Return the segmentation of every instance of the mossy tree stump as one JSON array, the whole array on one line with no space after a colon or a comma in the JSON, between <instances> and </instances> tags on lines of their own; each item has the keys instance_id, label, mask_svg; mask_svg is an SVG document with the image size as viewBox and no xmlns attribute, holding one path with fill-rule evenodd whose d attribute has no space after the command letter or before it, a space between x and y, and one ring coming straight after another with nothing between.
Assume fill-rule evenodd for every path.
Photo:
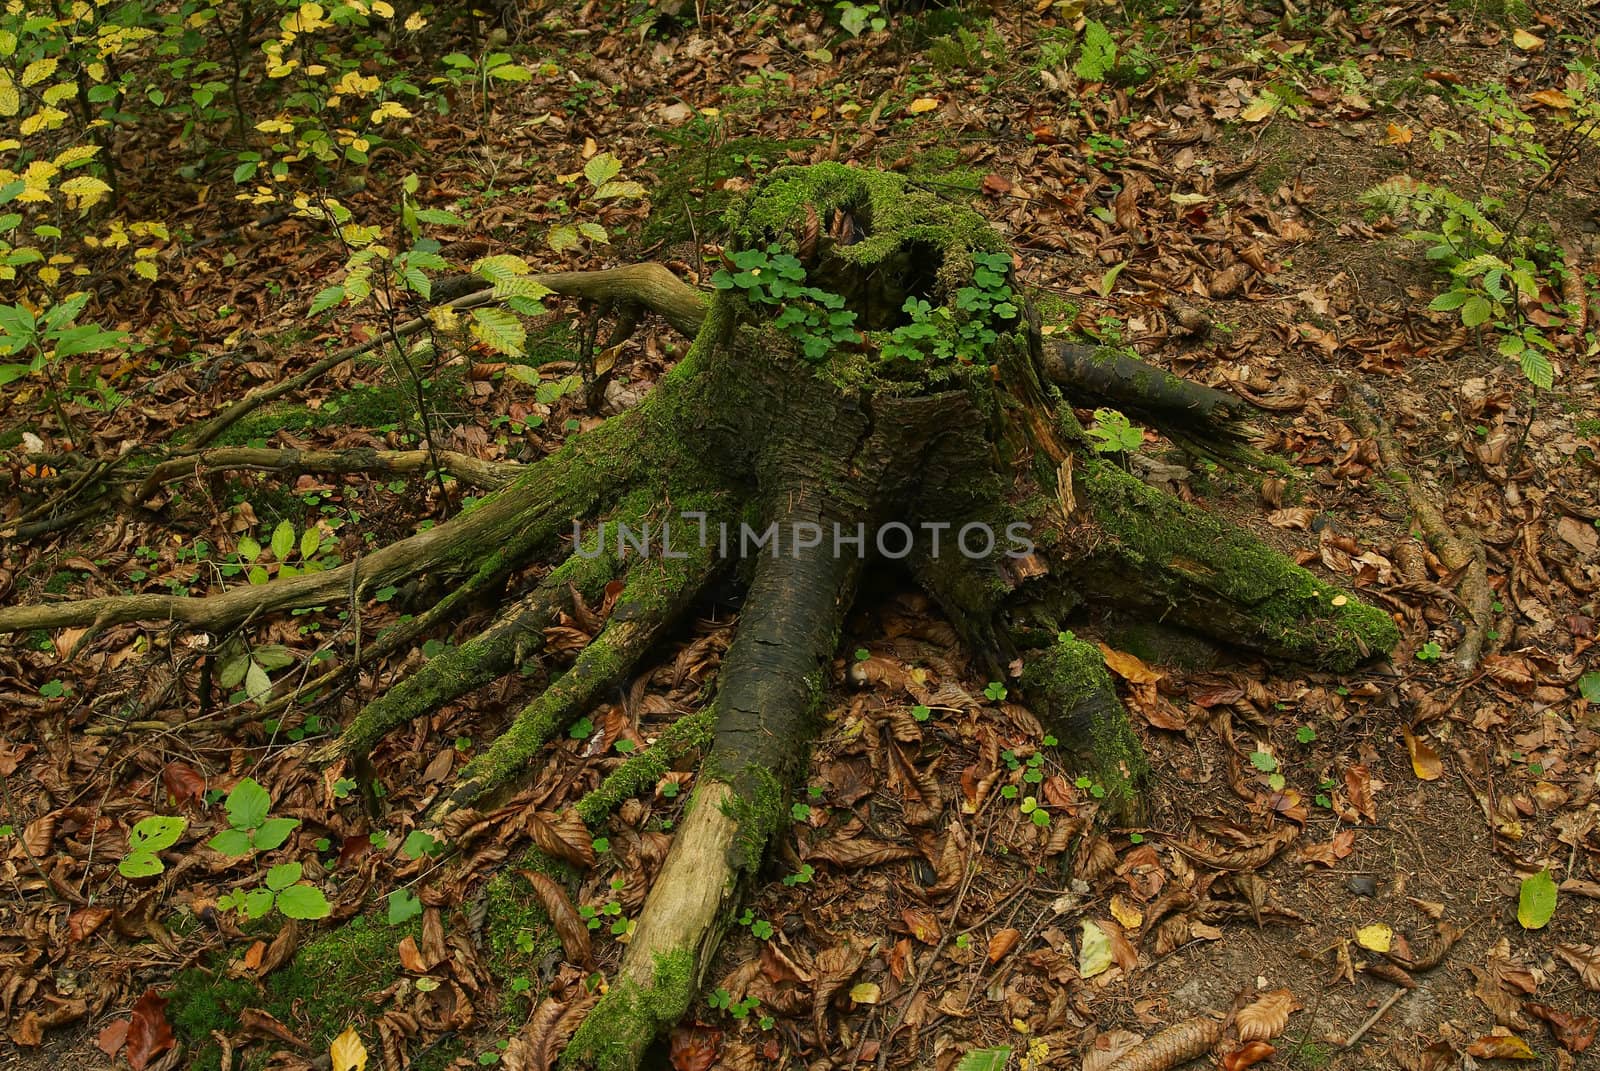
<instances>
[{"instance_id":1,"label":"mossy tree stump","mask_svg":"<svg viewBox=\"0 0 1600 1071\"><path fill-rule=\"evenodd\" d=\"M615 579L624 585L612 616L575 663L472 763L432 817L482 805L520 779L545 742L633 672L636 664L719 574L732 570L748 591L710 710L688 723L679 743L709 748L691 803L611 987L569 1045L564 1067L635 1068L654 1039L686 1012L734 906L786 812L784 797L806 754L829 663L865 561L900 558L994 673L1021 658L1020 692L1124 809L1135 805L1145 761L1096 649L1065 630L1070 613L1087 603L1107 602L1277 658L1346 669L1396 643L1394 622L1220 520L1148 487L1090 451L1071 407L1117 389L1134 403L1143 371L1069 359L1045 348L1032 313L1013 286L1004 242L975 212L910 188L900 177L829 164L775 171L752 193L733 223L729 267L710 301L653 273L638 299L696 334L690 351L645 400L530 468L467 515L331 573L269 585L263 591L177 604L109 600L0 612L0 629L160 617L208 625L373 588L425 569L487 592L519 566L553 552L578 521L589 533L567 559L477 638L439 657L371 703L319 759L361 757L386 731L516 667L574 589L592 598ZM1148 369L1157 388L1128 408L1227 453L1237 447L1231 406L1220 396ZM646 751L600 792L603 799L644 786L664 759ZM621 544L647 530L657 532L655 554L637 554ZM778 539L752 554L735 553L746 531Z\"/></svg>"}]
</instances>

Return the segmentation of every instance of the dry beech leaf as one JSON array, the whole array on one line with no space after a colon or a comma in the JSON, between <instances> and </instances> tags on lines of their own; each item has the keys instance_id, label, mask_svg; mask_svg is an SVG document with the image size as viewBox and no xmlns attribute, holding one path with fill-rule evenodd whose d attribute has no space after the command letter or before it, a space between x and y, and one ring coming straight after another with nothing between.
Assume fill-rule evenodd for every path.
<instances>
[{"instance_id":1,"label":"dry beech leaf","mask_svg":"<svg viewBox=\"0 0 1600 1071\"><path fill-rule=\"evenodd\" d=\"M1271 1057L1276 1051L1275 1047L1265 1041L1255 1040L1246 1043L1223 1058L1222 1065L1224 1071L1243 1071Z\"/></svg>"},{"instance_id":2,"label":"dry beech leaf","mask_svg":"<svg viewBox=\"0 0 1600 1071\"><path fill-rule=\"evenodd\" d=\"M155 1058L176 1044L174 1033L165 1015L165 1008L168 1002L153 989L147 989L131 1009L130 1026L126 1038L126 1054L133 1071L142 1071Z\"/></svg>"},{"instance_id":3,"label":"dry beech leaf","mask_svg":"<svg viewBox=\"0 0 1600 1071\"><path fill-rule=\"evenodd\" d=\"M1515 1035L1507 1034L1492 1034L1477 1038L1467 1049L1468 1055L1481 1059L1535 1060L1537 1056L1523 1039Z\"/></svg>"},{"instance_id":4,"label":"dry beech leaf","mask_svg":"<svg viewBox=\"0 0 1600 1071\"><path fill-rule=\"evenodd\" d=\"M549 877L531 870L519 869L518 873L530 884L555 927L566 957L572 964L589 965L592 959L590 935L586 923L581 919L564 889Z\"/></svg>"},{"instance_id":5,"label":"dry beech leaf","mask_svg":"<svg viewBox=\"0 0 1600 1071\"><path fill-rule=\"evenodd\" d=\"M1432 745L1416 736L1408 727L1403 732L1405 741L1414 773L1420 780L1429 781L1439 780L1443 772L1442 762L1438 752Z\"/></svg>"},{"instance_id":6,"label":"dry beech leaf","mask_svg":"<svg viewBox=\"0 0 1600 1071\"><path fill-rule=\"evenodd\" d=\"M568 1002L547 999L542 1002L503 1054L500 1066L505 1071L551 1071L569 1039L599 998L599 992Z\"/></svg>"},{"instance_id":7,"label":"dry beech leaf","mask_svg":"<svg viewBox=\"0 0 1600 1071\"><path fill-rule=\"evenodd\" d=\"M1593 1016L1566 1012L1543 1003L1527 1002L1523 1005L1524 1011L1544 1021L1559 1044L1570 1052L1582 1053L1592 1045L1600 1028L1600 1022Z\"/></svg>"},{"instance_id":8,"label":"dry beech leaf","mask_svg":"<svg viewBox=\"0 0 1600 1071\"><path fill-rule=\"evenodd\" d=\"M1577 973L1586 989L1593 991L1600 991L1600 945L1563 944L1556 947L1557 955Z\"/></svg>"},{"instance_id":9,"label":"dry beech leaf","mask_svg":"<svg viewBox=\"0 0 1600 1071\"><path fill-rule=\"evenodd\" d=\"M1097 645L1101 651L1107 667L1120 677L1132 684L1149 684L1163 679L1164 674L1151 668L1135 655L1129 653L1118 651L1102 643Z\"/></svg>"},{"instance_id":10,"label":"dry beech leaf","mask_svg":"<svg viewBox=\"0 0 1600 1071\"><path fill-rule=\"evenodd\" d=\"M1267 1040L1277 1036L1285 1029L1291 1014L1302 1006L1295 1000L1291 989L1283 988L1267 993L1240 1011L1235 1019L1240 1040L1246 1042Z\"/></svg>"},{"instance_id":11,"label":"dry beech leaf","mask_svg":"<svg viewBox=\"0 0 1600 1071\"><path fill-rule=\"evenodd\" d=\"M987 950L988 962L992 964L998 962L1011 952L1019 942L1021 935L1019 930L1008 927L997 932L989 939Z\"/></svg>"}]
</instances>

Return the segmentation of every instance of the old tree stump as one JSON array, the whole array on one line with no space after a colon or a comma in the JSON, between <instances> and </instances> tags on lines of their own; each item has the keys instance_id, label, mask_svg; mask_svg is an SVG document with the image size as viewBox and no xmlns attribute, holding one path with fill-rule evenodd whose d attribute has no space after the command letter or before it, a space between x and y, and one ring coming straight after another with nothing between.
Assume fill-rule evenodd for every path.
<instances>
[{"instance_id":1,"label":"old tree stump","mask_svg":"<svg viewBox=\"0 0 1600 1071\"><path fill-rule=\"evenodd\" d=\"M565 1067L635 1068L656 1036L685 1014L744 887L787 813L785 795L807 752L828 665L865 564L884 550L936 600L978 659L997 673L1021 659L1021 694L1120 811L1135 806L1146 762L1097 650L1066 628L1074 610L1105 603L1272 657L1342 670L1391 649L1398 632L1388 616L1302 569L1240 529L1148 486L1090 449L1072 405L1115 404L1208 456L1247 457L1232 400L1119 355L1046 346L1013 278L1005 242L974 212L913 188L896 175L825 164L774 171L735 212L727 264L708 299L654 266L547 277L553 289L652 309L695 338L689 352L643 401L521 472L472 512L338 569L202 600L141 596L0 610L0 630L157 619L222 630L264 612L314 604L423 573L459 580L435 620L465 591L493 594L511 572L557 551L577 520L587 535L533 590L515 597L484 633L438 657L370 703L319 760L360 759L385 732L515 668L574 589L596 599L613 580L624 586L610 619L576 660L471 764L431 818L485 805L523 777L544 743L631 675L637 662L714 581L734 578L747 595L710 704L680 735L707 747L696 789L615 978L568 1046ZM600 821L618 800L654 785L668 762L666 740L627 763L578 807L585 820ZM673 555L630 553L620 533L671 530ZM718 544L772 531L777 542L741 556Z\"/></svg>"}]
</instances>

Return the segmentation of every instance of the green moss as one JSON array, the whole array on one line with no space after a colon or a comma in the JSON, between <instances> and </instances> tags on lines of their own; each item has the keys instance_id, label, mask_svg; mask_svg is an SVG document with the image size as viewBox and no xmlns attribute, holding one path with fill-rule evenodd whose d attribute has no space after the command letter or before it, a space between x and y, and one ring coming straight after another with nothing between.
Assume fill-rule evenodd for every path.
<instances>
[{"instance_id":1,"label":"green moss","mask_svg":"<svg viewBox=\"0 0 1600 1071\"><path fill-rule=\"evenodd\" d=\"M602 821L622 802L653 788L683 754L710 746L715 722L711 707L707 706L696 712L681 716L646 750L630 757L619 767L608 774L600 786L584 796L576 806L576 813L590 826Z\"/></svg>"},{"instance_id":2,"label":"green moss","mask_svg":"<svg viewBox=\"0 0 1600 1071\"><path fill-rule=\"evenodd\" d=\"M651 212L641 232L641 242L647 246L667 242L705 241L715 236L709 233L732 202L734 195L723 188L729 179L754 176L788 161L788 151L810 150L814 143L801 139L767 139L747 136L717 142L711 128L694 125L687 133L656 131L658 136L676 146L667 158L652 167L658 177L651 194Z\"/></svg>"},{"instance_id":3,"label":"green moss","mask_svg":"<svg viewBox=\"0 0 1600 1071\"><path fill-rule=\"evenodd\" d=\"M1207 512L1177 501L1097 458L1083 466L1083 490L1101 528L1117 542L1111 553L1122 561L1122 572L1139 575L1145 583L1161 587L1174 606L1193 598L1194 589L1208 590L1238 609L1240 620L1219 625L1249 629L1238 641L1340 671L1392 649L1400 637L1394 621L1382 610L1366 605L1334 583L1322 581L1250 535Z\"/></svg>"},{"instance_id":4,"label":"green moss","mask_svg":"<svg viewBox=\"0 0 1600 1071\"><path fill-rule=\"evenodd\" d=\"M485 962L497 979L503 983L517 977L532 977L547 957L561 948L561 942L545 909L530 883L517 871L527 870L543 874L575 894L579 875L570 865L532 849L498 872L488 883L485 892L486 911L484 929L487 952ZM507 1004L513 1004L522 998L508 992ZM526 1009L507 1007L508 1014Z\"/></svg>"},{"instance_id":5,"label":"green moss","mask_svg":"<svg viewBox=\"0 0 1600 1071\"><path fill-rule=\"evenodd\" d=\"M361 916L304 944L288 964L261 981L225 977L226 957L214 957L208 967L185 970L174 977L167 1016L191 1053L190 1068L216 1068L220 1062L220 1050L210 1035L213 1029L232 1034L239 1029L239 1016L245 1009L260 1009L274 1016L318 1051L324 1051L330 1040L367 1010L363 997L389 986L402 973L395 948L404 935L419 933L420 923L394 928L375 916Z\"/></svg>"},{"instance_id":6,"label":"green moss","mask_svg":"<svg viewBox=\"0 0 1600 1071\"><path fill-rule=\"evenodd\" d=\"M584 1020L558 1064L563 1069L583 1068L595 1071L631 1071L638 1066L637 1058L663 1030L679 1021L688 1011L695 994L694 956L687 948L656 956L651 986L646 987L630 980L617 981Z\"/></svg>"},{"instance_id":7,"label":"green moss","mask_svg":"<svg viewBox=\"0 0 1600 1071\"><path fill-rule=\"evenodd\" d=\"M1054 291L1028 287L1025 292L1028 300L1039 316L1041 324L1058 328L1069 327L1078 319L1080 306L1064 296Z\"/></svg>"},{"instance_id":8,"label":"green moss","mask_svg":"<svg viewBox=\"0 0 1600 1071\"><path fill-rule=\"evenodd\" d=\"M861 268L881 264L904 248L918 245L938 251L945 257L944 269L963 281L971 276L971 251L1005 251L1004 241L981 215L964 206L909 188L903 175L822 163L799 168L785 168L774 171L731 221L737 247L750 248L778 239L793 246L793 227L805 221L807 204L824 220L835 208L851 213L866 232L859 242L833 247L838 257Z\"/></svg>"},{"instance_id":9,"label":"green moss","mask_svg":"<svg viewBox=\"0 0 1600 1071\"><path fill-rule=\"evenodd\" d=\"M1053 645L1027 658L1020 684L1030 700L1043 707L1041 717L1062 736L1062 743L1079 754L1090 776L1104 789L1103 803L1113 815L1128 815L1137 809L1140 789L1149 774L1148 760L1119 700L1099 648L1063 630Z\"/></svg>"},{"instance_id":10,"label":"green moss","mask_svg":"<svg viewBox=\"0 0 1600 1071\"><path fill-rule=\"evenodd\" d=\"M753 873L759 868L771 837L783 824L787 816L787 793L784 785L773 771L752 764L727 779L735 790L724 807L724 812L737 821L738 829L730 852L746 872Z\"/></svg>"}]
</instances>

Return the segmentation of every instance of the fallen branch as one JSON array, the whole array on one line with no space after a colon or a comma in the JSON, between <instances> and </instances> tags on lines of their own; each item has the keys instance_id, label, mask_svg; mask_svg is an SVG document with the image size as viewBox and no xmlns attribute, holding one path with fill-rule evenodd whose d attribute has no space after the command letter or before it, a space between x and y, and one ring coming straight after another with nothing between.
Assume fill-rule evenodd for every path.
<instances>
[{"instance_id":1,"label":"fallen branch","mask_svg":"<svg viewBox=\"0 0 1600 1071\"><path fill-rule=\"evenodd\" d=\"M149 498L160 484L175 479L208 472L243 469L295 473L406 475L431 469L434 460L426 450L397 451L362 448L343 450L317 450L229 447L211 449L159 463L146 477L135 496L138 502ZM508 484L527 467L518 463L486 461L453 451L439 451L435 456L441 469L465 483L484 489L497 489Z\"/></svg>"},{"instance_id":2,"label":"fallen branch","mask_svg":"<svg viewBox=\"0 0 1600 1071\"><path fill-rule=\"evenodd\" d=\"M676 330L692 337L705 317L707 299L701 292L680 280L661 264L648 262L597 271L551 273L526 277L564 296L626 304L639 304L662 315ZM226 409L197 432L185 445L191 453L209 444L226 429L262 405L306 385L338 365L362 355L390 340L407 338L424 329L432 321L425 315L397 325L392 332L335 351L286 381L258 390ZM487 282L484 287L449 301L445 307L462 310L487 304L493 296Z\"/></svg>"}]
</instances>

